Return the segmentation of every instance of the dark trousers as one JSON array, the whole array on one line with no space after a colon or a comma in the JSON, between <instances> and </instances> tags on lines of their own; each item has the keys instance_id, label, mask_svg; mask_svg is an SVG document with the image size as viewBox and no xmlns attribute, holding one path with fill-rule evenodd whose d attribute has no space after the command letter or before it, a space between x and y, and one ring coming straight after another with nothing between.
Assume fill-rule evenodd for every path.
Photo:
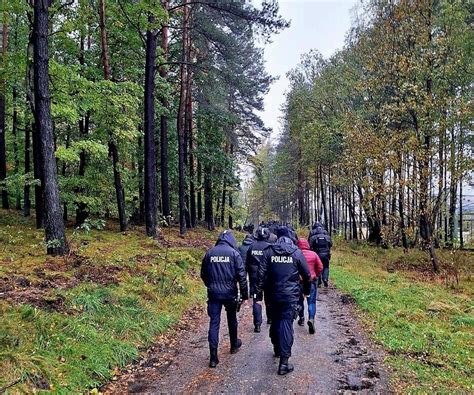
<instances>
[{"instance_id":1,"label":"dark trousers","mask_svg":"<svg viewBox=\"0 0 474 395\"><path fill-rule=\"evenodd\" d=\"M254 297L257 291L255 290L257 289L256 284L256 280L252 279L250 279L250 294L252 295L253 301L252 311L253 313L253 321L254 325L261 325L262 323L262 306L261 302L257 302L255 298Z\"/></svg>"},{"instance_id":2,"label":"dark trousers","mask_svg":"<svg viewBox=\"0 0 474 395\"><path fill-rule=\"evenodd\" d=\"M321 281L321 280L327 282L329 278L329 268L330 260L329 256L321 255L320 254L320 258L323 265L323 271L321 275L319 276L318 281L320 285Z\"/></svg>"},{"instance_id":3,"label":"dark trousers","mask_svg":"<svg viewBox=\"0 0 474 395\"><path fill-rule=\"evenodd\" d=\"M210 320L208 338L210 348L217 348L219 343L219 334L221 315L223 305L227 314L227 320L231 345L234 345L237 339L237 332L238 328L237 317L237 305L236 301L232 299L233 300L209 300L207 309Z\"/></svg>"},{"instance_id":4,"label":"dark trousers","mask_svg":"<svg viewBox=\"0 0 474 395\"><path fill-rule=\"evenodd\" d=\"M264 293L264 300L266 312L267 319L272 317L271 312L271 304L269 299L266 295L268 294Z\"/></svg>"},{"instance_id":5,"label":"dark trousers","mask_svg":"<svg viewBox=\"0 0 474 395\"><path fill-rule=\"evenodd\" d=\"M275 351L279 351L280 355L287 358L291 356L291 351L294 339L293 324L296 308L296 303L272 303L271 312L272 323L270 327L270 337Z\"/></svg>"}]
</instances>

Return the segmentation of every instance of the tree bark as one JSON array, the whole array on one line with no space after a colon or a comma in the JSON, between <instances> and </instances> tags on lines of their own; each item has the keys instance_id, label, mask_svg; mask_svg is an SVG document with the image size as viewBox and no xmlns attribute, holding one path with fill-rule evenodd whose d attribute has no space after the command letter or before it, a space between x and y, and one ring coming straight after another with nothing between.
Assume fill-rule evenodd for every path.
<instances>
[{"instance_id":1,"label":"tree bark","mask_svg":"<svg viewBox=\"0 0 474 395\"><path fill-rule=\"evenodd\" d=\"M155 114L155 82L154 75L156 59L157 41L157 32L148 29L146 35L146 51L145 74L144 99L144 190L146 235L152 237L156 237L157 215L157 210L156 205L157 201L156 186L156 172L157 168L156 163L155 126L154 116ZM150 24L154 22L154 18L150 15L147 20Z\"/></svg>"},{"instance_id":2,"label":"tree bark","mask_svg":"<svg viewBox=\"0 0 474 395\"><path fill-rule=\"evenodd\" d=\"M208 230L214 230L215 228L213 210L213 204L212 197L213 199L212 184L212 168L210 165L206 165L204 169L204 189L205 211L205 220L207 223Z\"/></svg>"},{"instance_id":3,"label":"tree bark","mask_svg":"<svg viewBox=\"0 0 474 395\"><path fill-rule=\"evenodd\" d=\"M33 45L34 51L34 77L35 115L40 147L40 154L44 183L43 187L44 195L45 227L45 232L48 254L61 255L67 253L67 246L59 194L56 162L54 155L54 143L49 86L48 30L49 0L36 0L34 4L34 21L33 25L34 33Z\"/></svg>"},{"instance_id":4,"label":"tree bark","mask_svg":"<svg viewBox=\"0 0 474 395\"><path fill-rule=\"evenodd\" d=\"M119 168L119 158L118 149L116 142L112 141L112 135L109 144L109 152L112 159L113 172L114 176L114 183L116 194L117 206L119 218L120 230L123 232L127 230L127 222L125 208L125 201L124 190L122 185L121 176ZM101 59L102 61L104 80L110 80L110 61L109 57L106 25L105 6L105 0L99 0L99 23L101 42Z\"/></svg>"},{"instance_id":5,"label":"tree bark","mask_svg":"<svg viewBox=\"0 0 474 395\"><path fill-rule=\"evenodd\" d=\"M182 53L183 61L180 67L180 96L177 120L178 146L178 187L179 209L179 214L180 234L183 235L187 232L186 223L186 216L185 197L186 191L185 168L185 164L186 160L185 155L186 148L185 143L185 115L187 90L188 64L188 49L187 51L189 28L189 16L190 14L188 4L190 0L184 0L182 31Z\"/></svg>"},{"instance_id":6,"label":"tree bark","mask_svg":"<svg viewBox=\"0 0 474 395\"><path fill-rule=\"evenodd\" d=\"M12 95L13 99L12 103L13 105L12 128L13 142L13 146L15 169L15 173L18 178L20 171L20 163L18 145L18 116L17 103L18 93L16 87L14 87ZM16 210L21 210L21 191L18 185L15 192L15 206Z\"/></svg>"},{"instance_id":7,"label":"tree bark","mask_svg":"<svg viewBox=\"0 0 474 395\"><path fill-rule=\"evenodd\" d=\"M170 214L169 176L168 155L168 115L162 114L160 121L160 162L161 184L161 190L162 212L164 217L167 218ZM162 26L161 37L162 39L161 44L164 61L166 61L168 56L168 30L169 32L168 26L164 25ZM165 66L162 66L159 71L161 77L165 80L167 79L167 71ZM168 110L169 104L165 96L161 98L162 107ZM168 9L168 0L162 0L161 4L164 9Z\"/></svg>"},{"instance_id":8,"label":"tree bark","mask_svg":"<svg viewBox=\"0 0 474 395\"><path fill-rule=\"evenodd\" d=\"M408 244L406 232L405 217L404 198L404 190L403 167L403 158L401 154L399 156L398 179L398 206L400 221L400 229L402 241L402 245L405 250L409 249L408 248Z\"/></svg>"},{"instance_id":9,"label":"tree bark","mask_svg":"<svg viewBox=\"0 0 474 395\"><path fill-rule=\"evenodd\" d=\"M76 221L75 223L76 227L81 225L85 222L89 215L89 212L87 206L83 201L76 202ZM90 115L87 113L84 117L79 120L79 130L82 137L84 138L88 135L89 131L89 123ZM82 180L85 174L85 171L87 159L86 152L81 149L80 156L78 175L82 182ZM85 40L84 36L81 31L80 44L79 64L84 68L85 62L85 58L84 54L85 46ZM79 187L75 189L76 194L81 194L85 188Z\"/></svg>"},{"instance_id":10,"label":"tree bark","mask_svg":"<svg viewBox=\"0 0 474 395\"><path fill-rule=\"evenodd\" d=\"M197 218L200 222L202 219L202 211L203 206L202 201L202 165L200 161L198 161L197 166L197 182L198 186L197 195Z\"/></svg>"},{"instance_id":11,"label":"tree bark","mask_svg":"<svg viewBox=\"0 0 474 395\"><path fill-rule=\"evenodd\" d=\"M193 123L193 119L192 86L192 73L189 69L188 78L187 99L186 122L186 129L189 142L189 198L190 224L193 229L196 225L196 202L195 179L194 156L193 152L194 148ZM191 46L189 42L189 51ZM190 58L190 55L187 56Z\"/></svg>"},{"instance_id":12,"label":"tree bark","mask_svg":"<svg viewBox=\"0 0 474 395\"><path fill-rule=\"evenodd\" d=\"M4 77L0 81L0 186L2 201L2 206L5 210L9 208L8 191L6 187L1 185L6 178L7 174L6 140L5 136L6 132L6 126L5 113L6 101L5 97L6 91L6 81ZM2 31L2 63L3 69L7 64L8 33L8 26L7 19L8 17L7 10L3 10Z\"/></svg>"},{"instance_id":13,"label":"tree bark","mask_svg":"<svg viewBox=\"0 0 474 395\"><path fill-rule=\"evenodd\" d=\"M328 227L328 219L326 201L326 189L324 184L323 183L323 178L322 165L320 165L319 169L320 181L321 199L324 217L324 226Z\"/></svg>"},{"instance_id":14,"label":"tree bark","mask_svg":"<svg viewBox=\"0 0 474 395\"><path fill-rule=\"evenodd\" d=\"M27 121L25 125L24 151L24 172L25 176L29 174L31 170L31 156L30 152L31 140L31 124ZM23 198L24 202L23 207L23 214L25 217L30 216L31 207L30 192L30 186L28 180L24 185L24 189Z\"/></svg>"}]
</instances>

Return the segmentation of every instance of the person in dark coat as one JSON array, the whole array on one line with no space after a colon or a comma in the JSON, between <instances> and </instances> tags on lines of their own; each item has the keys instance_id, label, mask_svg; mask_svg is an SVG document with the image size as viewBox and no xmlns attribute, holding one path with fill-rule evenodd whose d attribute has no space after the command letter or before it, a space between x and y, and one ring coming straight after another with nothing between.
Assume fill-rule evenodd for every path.
<instances>
[{"instance_id":1,"label":"person in dark coat","mask_svg":"<svg viewBox=\"0 0 474 395\"><path fill-rule=\"evenodd\" d=\"M311 278L307 263L302 253L285 234L287 230L279 230L279 238L276 244L268 246L264 251L264 255L259 270L257 284L257 300L262 300L263 292L269 297L271 305L272 323L270 329L270 335L276 357L280 357L278 375L284 375L294 370L294 366L288 363L294 338L293 323L297 316L298 303L300 295L300 279L302 279L303 291L305 295L309 295Z\"/></svg>"},{"instance_id":2,"label":"person in dark coat","mask_svg":"<svg viewBox=\"0 0 474 395\"><path fill-rule=\"evenodd\" d=\"M325 229L323 225L320 222L316 221L313 225L308 236L308 241L310 244L311 237L317 234L322 233Z\"/></svg>"},{"instance_id":3,"label":"person in dark coat","mask_svg":"<svg viewBox=\"0 0 474 395\"><path fill-rule=\"evenodd\" d=\"M246 264L246 270L249 276L250 290L250 294L253 299L253 314L254 332L258 333L261 331L262 317L262 303L256 300L258 271L261 261L263 258L263 252L269 245L268 240L270 233L266 227L259 227L256 232L255 236L256 242L255 240L247 251ZM267 304L267 317L269 313L269 307Z\"/></svg>"},{"instance_id":4,"label":"person in dark coat","mask_svg":"<svg viewBox=\"0 0 474 395\"><path fill-rule=\"evenodd\" d=\"M244 267L246 263L247 253L247 252L250 247L255 240L252 234L247 234L244 239L238 250L240 254L244 264Z\"/></svg>"},{"instance_id":5,"label":"person in dark coat","mask_svg":"<svg viewBox=\"0 0 474 395\"><path fill-rule=\"evenodd\" d=\"M225 229L220 235L214 247L207 251L203 259L201 269L201 278L207 288L208 300L208 314L210 318L208 337L210 352L210 367L215 368L218 363L218 357L217 352L219 340L219 332L222 306L226 309L230 341L230 352L234 355L240 348L242 343L238 336L237 307L239 302L238 297L239 290L242 301L248 300L248 289L247 278L244 265L241 257L237 249L237 242L231 231Z\"/></svg>"},{"instance_id":6,"label":"person in dark coat","mask_svg":"<svg viewBox=\"0 0 474 395\"><path fill-rule=\"evenodd\" d=\"M318 255L321 260L323 264L323 271L321 277L322 283L323 281L325 287L328 287L329 271L329 267L331 255L330 252L332 245L332 241L330 237L325 229L321 227L313 228L314 229L310 232L309 239L309 243L312 250ZM321 282L319 279L319 286Z\"/></svg>"}]
</instances>

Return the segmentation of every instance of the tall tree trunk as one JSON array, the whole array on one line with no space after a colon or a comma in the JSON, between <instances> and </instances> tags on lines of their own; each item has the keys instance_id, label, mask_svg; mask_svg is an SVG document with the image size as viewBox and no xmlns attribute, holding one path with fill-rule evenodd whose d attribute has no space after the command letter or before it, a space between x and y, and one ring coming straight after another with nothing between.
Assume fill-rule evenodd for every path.
<instances>
[{"instance_id":1,"label":"tall tree trunk","mask_svg":"<svg viewBox=\"0 0 474 395\"><path fill-rule=\"evenodd\" d=\"M205 165L204 172L204 190L205 212L205 220L207 223L208 230L214 230L215 228L213 209L213 203L212 198L213 200L212 181L212 167L209 165Z\"/></svg>"},{"instance_id":2,"label":"tall tree trunk","mask_svg":"<svg viewBox=\"0 0 474 395\"><path fill-rule=\"evenodd\" d=\"M65 200L63 203L63 221L66 222L67 222L68 218L68 208L67 203ZM63 162L62 167L61 174L64 179L66 176L66 171L67 169L66 164L67 163ZM70 144L70 130L68 130L66 136L66 145L65 143L66 148L69 148Z\"/></svg>"},{"instance_id":3,"label":"tall tree trunk","mask_svg":"<svg viewBox=\"0 0 474 395\"><path fill-rule=\"evenodd\" d=\"M460 127L460 134L459 141L460 139L458 159L459 158L458 168L459 174L459 215L460 249L464 248L463 224L463 180L464 176L463 175L464 171L463 167L464 147L464 128L462 124Z\"/></svg>"},{"instance_id":4,"label":"tall tree trunk","mask_svg":"<svg viewBox=\"0 0 474 395\"><path fill-rule=\"evenodd\" d=\"M448 241L447 246L451 248L454 246L455 232L456 200L457 202L457 188L456 165L456 142L455 129L456 128L452 127L451 132L450 155L449 167L450 173L450 185L449 189L450 193L449 212L448 219Z\"/></svg>"},{"instance_id":5,"label":"tall tree trunk","mask_svg":"<svg viewBox=\"0 0 474 395\"><path fill-rule=\"evenodd\" d=\"M190 69L189 71L188 80L187 99L186 126L189 143L189 197L190 205L189 203L190 217L190 224L193 229L196 225L196 203L195 180L194 155L194 147L193 124L193 113L192 92L191 88L192 84L192 74ZM189 54L188 56L189 60L190 58Z\"/></svg>"},{"instance_id":6,"label":"tall tree trunk","mask_svg":"<svg viewBox=\"0 0 474 395\"><path fill-rule=\"evenodd\" d=\"M39 229L44 227L45 216L43 194L44 179L42 166L41 161L40 144L41 142L37 125L37 121L33 125L33 156L34 178L40 182L36 183L34 188L35 198L36 227Z\"/></svg>"},{"instance_id":7,"label":"tall tree trunk","mask_svg":"<svg viewBox=\"0 0 474 395\"><path fill-rule=\"evenodd\" d=\"M2 184L6 178L7 172L6 159L7 161L6 152L6 140L5 136L6 132L6 126L5 113L6 101L5 97L6 93L6 77L2 76L0 83L0 186L2 201L2 206L5 210L9 208L8 191L6 186L2 186ZM3 12L2 21L2 47L1 51L2 57L2 65L5 70L7 63L8 33L8 12L5 8Z\"/></svg>"},{"instance_id":8,"label":"tall tree trunk","mask_svg":"<svg viewBox=\"0 0 474 395\"><path fill-rule=\"evenodd\" d=\"M13 101L12 102L13 106L12 127L13 143L13 147L15 167L15 175L18 177L20 173L20 162L18 146L18 114L17 103L18 93L16 88L14 86L12 94ZM15 195L15 206L16 210L21 210L21 191L18 183L17 185Z\"/></svg>"},{"instance_id":9,"label":"tall tree trunk","mask_svg":"<svg viewBox=\"0 0 474 395\"><path fill-rule=\"evenodd\" d=\"M80 226L85 222L89 215L88 206L82 200L77 203L76 212L76 226ZM80 155L78 175L82 183L84 178L87 160L86 152L83 150L81 150ZM88 136L89 130L89 116L87 113L86 116L79 121L79 129L82 137ZM83 191L85 189L81 186L76 189L76 193L80 195Z\"/></svg>"},{"instance_id":10,"label":"tall tree trunk","mask_svg":"<svg viewBox=\"0 0 474 395\"><path fill-rule=\"evenodd\" d=\"M34 4L34 21L33 25L34 33L34 85L36 125L39 137L41 162L44 181L43 189L44 193L45 227L45 232L48 254L61 255L67 253L67 246L59 194L56 162L54 155L54 143L49 86L48 32L49 0L36 0Z\"/></svg>"},{"instance_id":11,"label":"tall tree trunk","mask_svg":"<svg viewBox=\"0 0 474 395\"><path fill-rule=\"evenodd\" d=\"M229 192L229 206L228 223L228 227L229 229L233 229L233 213L232 215L233 207L233 198L232 189L230 189ZM231 158L233 158L234 152L234 145L232 144L230 144L230 154Z\"/></svg>"},{"instance_id":12,"label":"tall tree trunk","mask_svg":"<svg viewBox=\"0 0 474 395\"><path fill-rule=\"evenodd\" d=\"M163 215L166 219L170 214L170 205L169 182L168 151L168 118L167 114L162 114L160 121L160 162L161 184L161 190L162 212ZM163 25L161 32L161 46L164 60L166 61L168 54L168 40L169 42L168 34L169 30L167 25ZM167 80L167 71L166 66L162 66L159 71L160 75L163 80ZM161 99L161 104L163 108L168 109L169 105L167 100L164 96ZM161 4L164 9L168 10L168 0L162 0Z\"/></svg>"},{"instance_id":13,"label":"tall tree trunk","mask_svg":"<svg viewBox=\"0 0 474 395\"><path fill-rule=\"evenodd\" d=\"M183 235L187 232L186 225L186 214L185 199L186 191L185 168L186 159L185 154L186 149L185 142L185 117L187 88L188 66L187 67L188 59L188 49L187 51L189 28L189 19L190 13L188 4L190 0L184 0L182 31L182 62L180 68L180 96L177 120L178 146L178 187L179 209L179 214L180 234Z\"/></svg>"},{"instance_id":14,"label":"tall tree trunk","mask_svg":"<svg viewBox=\"0 0 474 395\"><path fill-rule=\"evenodd\" d=\"M408 244L406 232L405 220L404 197L404 190L403 167L403 156L399 153L398 182L398 206L400 221L400 229L402 241L402 245L405 250L409 249L408 248Z\"/></svg>"},{"instance_id":15,"label":"tall tree trunk","mask_svg":"<svg viewBox=\"0 0 474 395\"><path fill-rule=\"evenodd\" d=\"M34 187L35 211L36 228L39 229L44 227L44 216L43 189L44 181L42 171L40 149L40 141L36 124L36 122L31 123L32 139L33 161L33 171L34 179L37 180ZM34 55L33 44L34 35L33 32L30 36L27 49L27 72L25 84L27 101L29 105L33 117L36 117L34 90L34 74L33 59Z\"/></svg>"},{"instance_id":16,"label":"tall tree trunk","mask_svg":"<svg viewBox=\"0 0 474 395\"><path fill-rule=\"evenodd\" d=\"M334 202L333 189L331 183L331 169L329 166L328 171L328 176L329 196L329 234L333 234L333 222Z\"/></svg>"},{"instance_id":17,"label":"tall tree trunk","mask_svg":"<svg viewBox=\"0 0 474 395\"><path fill-rule=\"evenodd\" d=\"M221 211L219 225L225 227L225 212L226 202L227 184L227 180L228 179L224 178L223 183L222 195L221 206Z\"/></svg>"},{"instance_id":18,"label":"tall tree trunk","mask_svg":"<svg viewBox=\"0 0 474 395\"><path fill-rule=\"evenodd\" d=\"M439 272L439 266L434 244L432 224L429 209L429 204L430 184L431 180L430 173L431 131L432 126L425 125L423 129L422 140L423 144L421 153L421 157L419 161L420 167L420 192L419 213L420 235L427 247L430 257L434 272ZM428 14L426 18L427 22L427 27L428 41L431 46L432 40L432 5L430 0ZM426 79L426 93L431 100L432 94L432 79L431 75L432 61L433 60L429 59L429 66L428 75ZM430 118L429 109L425 117L428 121ZM416 118L415 129L418 130L418 121Z\"/></svg>"},{"instance_id":19,"label":"tall tree trunk","mask_svg":"<svg viewBox=\"0 0 474 395\"><path fill-rule=\"evenodd\" d=\"M300 161L298 161L298 171L297 175L298 179L297 190L297 199L298 219L299 225L301 226L305 225L304 206L304 177ZM301 158L301 150L299 153L299 158Z\"/></svg>"},{"instance_id":20,"label":"tall tree trunk","mask_svg":"<svg viewBox=\"0 0 474 395\"><path fill-rule=\"evenodd\" d=\"M112 136L110 136L109 147L109 152L112 159L112 163L114 176L114 183L116 194L117 206L120 226L120 230L123 232L127 230L127 222L125 208L125 201L124 190L122 184L121 175L119 167L119 159L118 148L115 141L114 142ZM110 61L109 56L106 23L105 0L99 0L99 23L101 42L101 59L102 61L104 80L110 80Z\"/></svg>"},{"instance_id":21,"label":"tall tree trunk","mask_svg":"<svg viewBox=\"0 0 474 395\"><path fill-rule=\"evenodd\" d=\"M197 166L197 182L198 186L197 197L197 218L200 222L202 219L203 210L202 197L203 194L202 189L202 166L201 161L198 161Z\"/></svg>"},{"instance_id":22,"label":"tall tree trunk","mask_svg":"<svg viewBox=\"0 0 474 395\"><path fill-rule=\"evenodd\" d=\"M76 203L76 221L75 225L78 226L82 225L88 217L89 213L86 203L81 200ZM79 120L79 130L82 138L86 138L89 132L89 123L90 117L89 113L85 113L87 114ZM81 150L80 155L78 175L82 184L85 173L87 158L85 150ZM85 49L85 39L84 35L81 29L80 42L79 64L83 67L85 66L85 57L84 53ZM75 188L76 195L80 195L84 190L83 186Z\"/></svg>"},{"instance_id":23,"label":"tall tree trunk","mask_svg":"<svg viewBox=\"0 0 474 395\"><path fill-rule=\"evenodd\" d=\"M154 121L155 109L155 81L154 76L155 70L157 43L157 32L148 29L146 35L146 50L145 73L144 100L144 190L146 235L152 237L156 236L157 216L156 169L155 120ZM147 20L151 24L155 21L151 14Z\"/></svg>"},{"instance_id":24,"label":"tall tree trunk","mask_svg":"<svg viewBox=\"0 0 474 395\"><path fill-rule=\"evenodd\" d=\"M24 173L26 177L30 173L31 169L30 160L31 162L30 146L31 148L31 125L28 119L25 123L24 153ZM24 202L23 207L23 214L25 217L30 216L31 205L30 194L30 185L28 179L24 185L24 189L23 198Z\"/></svg>"},{"instance_id":25,"label":"tall tree trunk","mask_svg":"<svg viewBox=\"0 0 474 395\"><path fill-rule=\"evenodd\" d=\"M326 202L326 190L325 186L323 182L323 178L322 165L319 166L320 185L321 195L321 199L324 217L324 226L327 227L328 225L328 218Z\"/></svg>"}]
</instances>

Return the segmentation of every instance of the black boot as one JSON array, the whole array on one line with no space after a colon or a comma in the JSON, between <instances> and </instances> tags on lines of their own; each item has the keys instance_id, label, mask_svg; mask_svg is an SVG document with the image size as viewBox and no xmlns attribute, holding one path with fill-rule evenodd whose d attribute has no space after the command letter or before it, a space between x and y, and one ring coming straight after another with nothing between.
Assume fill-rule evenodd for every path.
<instances>
[{"instance_id":1,"label":"black boot","mask_svg":"<svg viewBox=\"0 0 474 395\"><path fill-rule=\"evenodd\" d=\"M255 324L254 331L256 333L260 333L261 331L261 325L257 324L256 326Z\"/></svg>"},{"instance_id":2,"label":"black boot","mask_svg":"<svg viewBox=\"0 0 474 395\"><path fill-rule=\"evenodd\" d=\"M280 360L278 372L279 375L286 375L286 374L291 372L294 370L294 366L293 365L288 363L288 358L286 357L280 357Z\"/></svg>"},{"instance_id":3,"label":"black boot","mask_svg":"<svg viewBox=\"0 0 474 395\"><path fill-rule=\"evenodd\" d=\"M239 339L237 339L231 346L231 348L230 353L233 354L237 353L240 349L242 345L242 341Z\"/></svg>"},{"instance_id":4,"label":"black boot","mask_svg":"<svg viewBox=\"0 0 474 395\"><path fill-rule=\"evenodd\" d=\"M217 354L217 348L210 348L210 360L209 367L211 368L215 368L219 362Z\"/></svg>"},{"instance_id":5,"label":"black boot","mask_svg":"<svg viewBox=\"0 0 474 395\"><path fill-rule=\"evenodd\" d=\"M300 317L298 321L298 325L300 326L304 326L304 317Z\"/></svg>"},{"instance_id":6,"label":"black boot","mask_svg":"<svg viewBox=\"0 0 474 395\"><path fill-rule=\"evenodd\" d=\"M315 319L309 319L307 323L309 328L309 332L310 334L314 334L315 333L314 320Z\"/></svg>"}]
</instances>

